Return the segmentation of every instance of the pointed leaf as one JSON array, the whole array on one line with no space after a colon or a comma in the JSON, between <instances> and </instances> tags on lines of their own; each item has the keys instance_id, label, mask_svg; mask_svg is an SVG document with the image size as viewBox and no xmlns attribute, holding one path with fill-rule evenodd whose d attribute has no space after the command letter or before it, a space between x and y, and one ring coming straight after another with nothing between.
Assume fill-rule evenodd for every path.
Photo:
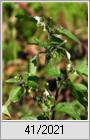
<instances>
[{"instance_id":1,"label":"pointed leaf","mask_svg":"<svg viewBox=\"0 0 90 140\"><path fill-rule=\"evenodd\" d=\"M59 38L53 35L50 37L50 44L56 45L60 45L62 43L64 43L62 42L64 41Z\"/></svg>"},{"instance_id":2,"label":"pointed leaf","mask_svg":"<svg viewBox=\"0 0 90 140\"><path fill-rule=\"evenodd\" d=\"M59 77L60 75L60 70L53 67L49 67L47 70L47 72L48 76L55 77Z\"/></svg>"},{"instance_id":3,"label":"pointed leaf","mask_svg":"<svg viewBox=\"0 0 90 140\"><path fill-rule=\"evenodd\" d=\"M27 85L29 88L33 88L34 89L38 87L38 84L34 81L28 81Z\"/></svg>"},{"instance_id":4,"label":"pointed leaf","mask_svg":"<svg viewBox=\"0 0 90 140\"><path fill-rule=\"evenodd\" d=\"M73 85L76 90L80 92L86 92L87 91L87 87L84 85L80 83L74 83Z\"/></svg>"},{"instance_id":5,"label":"pointed leaf","mask_svg":"<svg viewBox=\"0 0 90 140\"><path fill-rule=\"evenodd\" d=\"M32 63L30 63L30 72L31 74L35 74L36 72L36 66Z\"/></svg>"},{"instance_id":6,"label":"pointed leaf","mask_svg":"<svg viewBox=\"0 0 90 140\"><path fill-rule=\"evenodd\" d=\"M86 76L88 76L88 66L85 64L82 63L78 65L77 68L77 72Z\"/></svg>"},{"instance_id":7,"label":"pointed leaf","mask_svg":"<svg viewBox=\"0 0 90 140\"><path fill-rule=\"evenodd\" d=\"M10 93L9 100L13 102L14 103L20 100L20 97L23 96L24 92L22 88L23 87L16 87L12 89Z\"/></svg>"},{"instance_id":8,"label":"pointed leaf","mask_svg":"<svg viewBox=\"0 0 90 140\"><path fill-rule=\"evenodd\" d=\"M56 105L54 109L56 112L61 112L65 113L69 115L73 118L77 120L80 120L80 114L78 113L78 109L75 108L75 105L79 104L77 105L82 106L80 104L76 102L75 104L67 102L63 102L65 103L60 103L56 104Z\"/></svg>"},{"instance_id":9,"label":"pointed leaf","mask_svg":"<svg viewBox=\"0 0 90 140\"><path fill-rule=\"evenodd\" d=\"M16 78L13 78L6 80L6 83L14 84L19 82L20 81L18 77L14 77Z\"/></svg>"},{"instance_id":10,"label":"pointed leaf","mask_svg":"<svg viewBox=\"0 0 90 140\"><path fill-rule=\"evenodd\" d=\"M71 32L66 29L65 29L62 27L61 27L57 29L56 34L60 34L64 35L72 40L73 40L78 43L80 44L80 42L76 36L71 33Z\"/></svg>"}]
</instances>

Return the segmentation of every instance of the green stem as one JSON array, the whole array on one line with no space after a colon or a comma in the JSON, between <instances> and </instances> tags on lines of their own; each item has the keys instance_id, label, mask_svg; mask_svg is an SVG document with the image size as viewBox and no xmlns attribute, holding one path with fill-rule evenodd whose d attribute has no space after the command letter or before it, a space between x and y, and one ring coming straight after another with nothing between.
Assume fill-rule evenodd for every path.
<instances>
[{"instance_id":1,"label":"green stem","mask_svg":"<svg viewBox=\"0 0 90 140\"><path fill-rule=\"evenodd\" d=\"M62 87L62 83L59 83L59 86L58 84L57 82L58 87L56 91L54 104L53 107L54 110L54 108L57 102L58 98L59 94L60 95L63 85ZM53 120L55 120L55 111L53 110L52 115L51 118Z\"/></svg>"},{"instance_id":2,"label":"green stem","mask_svg":"<svg viewBox=\"0 0 90 140\"><path fill-rule=\"evenodd\" d=\"M59 88L58 88L55 95L55 100L53 108L55 107L56 102L58 98ZM55 118L55 111L52 112L51 120L54 120Z\"/></svg>"}]
</instances>

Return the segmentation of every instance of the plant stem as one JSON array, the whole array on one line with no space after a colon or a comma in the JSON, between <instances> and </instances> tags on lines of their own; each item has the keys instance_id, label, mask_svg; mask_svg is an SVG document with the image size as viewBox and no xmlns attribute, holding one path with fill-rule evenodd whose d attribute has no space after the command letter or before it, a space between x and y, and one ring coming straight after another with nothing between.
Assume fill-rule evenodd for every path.
<instances>
[{"instance_id":1,"label":"plant stem","mask_svg":"<svg viewBox=\"0 0 90 140\"><path fill-rule=\"evenodd\" d=\"M59 88L56 90L55 99L55 100L53 108L55 107L55 104L58 98ZM51 118L51 120L54 120L55 118L55 111L53 110Z\"/></svg>"}]
</instances>

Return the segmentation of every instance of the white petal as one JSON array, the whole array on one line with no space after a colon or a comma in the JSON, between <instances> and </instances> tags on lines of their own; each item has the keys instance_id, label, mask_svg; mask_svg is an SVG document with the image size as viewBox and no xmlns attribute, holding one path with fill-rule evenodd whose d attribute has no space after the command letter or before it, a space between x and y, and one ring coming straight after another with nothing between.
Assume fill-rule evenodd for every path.
<instances>
[{"instance_id":1,"label":"white petal","mask_svg":"<svg viewBox=\"0 0 90 140\"><path fill-rule=\"evenodd\" d=\"M35 16L34 18L36 19L38 23L40 23L41 17Z\"/></svg>"},{"instance_id":2,"label":"white petal","mask_svg":"<svg viewBox=\"0 0 90 140\"><path fill-rule=\"evenodd\" d=\"M45 24L42 20L41 22L41 17L36 16L34 17L37 21L37 25L39 25L43 26L43 31L46 31Z\"/></svg>"},{"instance_id":3,"label":"white petal","mask_svg":"<svg viewBox=\"0 0 90 140\"><path fill-rule=\"evenodd\" d=\"M70 62L67 66L67 70L70 71L71 67L71 66Z\"/></svg>"},{"instance_id":4,"label":"white petal","mask_svg":"<svg viewBox=\"0 0 90 140\"><path fill-rule=\"evenodd\" d=\"M49 92L45 89L44 94L45 96L49 96Z\"/></svg>"},{"instance_id":5,"label":"white petal","mask_svg":"<svg viewBox=\"0 0 90 140\"><path fill-rule=\"evenodd\" d=\"M74 75L76 75L77 77L78 74L75 70Z\"/></svg>"},{"instance_id":6,"label":"white petal","mask_svg":"<svg viewBox=\"0 0 90 140\"><path fill-rule=\"evenodd\" d=\"M67 51L66 50L67 57L70 61L71 56L69 52Z\"/></svg>"},{"instance_id":7,"label":"white petal","mask_svg":"<svg viewBox=\"0 0 90 140\"><path fill-rule=\"evenodd\" d=\"M46 31L46 28L44 23L44 26L43 31Z\"/></svg>"},{"instance_id":8,"label":"white petal","mask_svg":"<svg viewBox=\"0 0 90 140\"><path fill-rule=\"evenodd\" d=\"M63 41L66 43L67 43L67 40Z\"/></svg>"}]
</instances>

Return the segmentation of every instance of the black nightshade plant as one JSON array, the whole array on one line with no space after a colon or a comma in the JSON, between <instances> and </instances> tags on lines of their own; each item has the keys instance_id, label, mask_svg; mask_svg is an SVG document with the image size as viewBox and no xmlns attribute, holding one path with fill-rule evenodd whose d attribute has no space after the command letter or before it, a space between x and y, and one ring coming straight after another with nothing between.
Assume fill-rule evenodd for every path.
<instances>
[{"instance_id":1,"label":"black nightshade plant","mask_svg":"<svg viewBox=\"0 0 90 140\"><path fill-rule=\"evenodd\" d=\"M66 46L69 41L73 41L77 43L78 44L80 44L80 42L76 36L66 29L65 29L61 26L55 26L57 25L53 22L52 18L42 17L37 17L39 16L32 17L24 15L17 15L17 20L21 22L21 21L26 20L32 21L37 24L37 29L40 25L43 29L43 31L47 32L48 36L45 42L40 41L42 40L36 39L34 43L39 45L37 46L45 48L45 52L40 52L35 56L31 58L28 58L27 63L27 71L25 71L22 75L18 74L14 77L6 81L7 84L13 84L13 88L11 90L9 94L9 97L7 101L3 106L3 114L9 115L10 119L12 118L12 117L8 108L12 102L13 103L20 102L23 96L32 96L33 100L38 104L42 111L38 114L36 116L33 109L33 114L31 115L26 114L21 117L21 119L26 119L30 120L35 119L42 119L40 120L49 119L56 119L56 114L59 114L59 117L61 114L68 115L71 119L78 120L79 120L83 118L87 119L87 115L88 109L87 110L88 102L88 90L87 86L83 83L79 83L75 82L75 78L82 76L84 80L88 78L88 69L87 65L82 66L81 64L78 68L76 68L71 60L71 56ZM60 101L59 98L61 95L62 91L66 91L66 89L70 89L71 91L71 95L74 99L71 101ZM44 54L46 59L45 64L44 66L40 68L38 60L39 54ZM64 68L60 67L60 64L64 58L65 62L66 60L66 65ZM38 94L34 95L33 96L33 91ZM41 73L43 70L43 76Z\"/></svg>"}]
</instances>

